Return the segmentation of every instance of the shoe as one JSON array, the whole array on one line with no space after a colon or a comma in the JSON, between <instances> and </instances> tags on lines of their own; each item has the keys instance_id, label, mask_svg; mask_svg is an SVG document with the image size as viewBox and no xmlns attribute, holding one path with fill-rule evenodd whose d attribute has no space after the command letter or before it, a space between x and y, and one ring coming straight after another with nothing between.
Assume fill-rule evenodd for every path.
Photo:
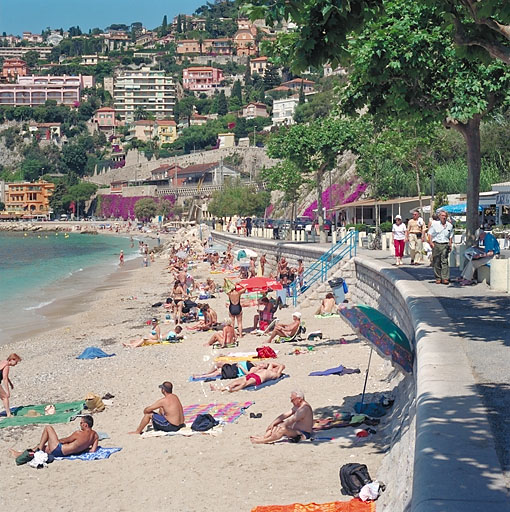
<instances>
[{"instance_id":1,"label":"shoe","mask_svg":"<svg viewBox=\"0 0 510 512\"><path fill-rule=\"evenodd\" d=\"M442 280L442 284L447 285L451 284L450 283L449 280Z\"/></svg>"},{"instance_id":2,"label":"shoe","mask_svg":"<svg viewBox=\"0 0 510 512\"><path fill-rule=\"evenodd\" d=\"M435 284L441 284L441 280L440 279L436 279L435 282Z\"/></svg>"},{"instance_id":3,"label":"shoe","mask_svg":"<svg viewBox=\"0 0 510 512\"><path fill-rule=\"evenodd\" d=\"M415 264L414 260L412 258L410 264L413 265Z\"/></svg>"}]
</instances>

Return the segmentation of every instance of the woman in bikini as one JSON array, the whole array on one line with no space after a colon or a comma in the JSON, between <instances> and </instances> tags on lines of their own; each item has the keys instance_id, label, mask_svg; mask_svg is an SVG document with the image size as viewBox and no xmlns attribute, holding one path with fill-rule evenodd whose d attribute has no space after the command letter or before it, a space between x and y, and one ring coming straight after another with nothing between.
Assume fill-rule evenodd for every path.
<instances>
[{"instance_id":1,"label":"woman in bikini","mask_svg":"<svg viewBox=\"0 0 510 512\"><path fill-rule=\"evenodd\" d=\"M10 396L10 391L9 387L13 390L13 385L9 377L9 372L11 367L16 366L21 360L20 356L14 353L11 353L6 360L0 361L0 399L2 400L6 413L6 417L12 417L11 413L9 400Z\"/></svg>"},{"instance_id":2,"label":"woman in bikini","mask_svg":"<svg viewBox=\"0 0 510 512\"><path fill-rule=\"evenodd\" d=\"M172 293L172 298L174 303L173 306L173 312L175 316L175 322L176 324L180 323L184 305L184 301L187 297L185 291L185 289L180 281L176 279Z\"/></svg>"},{"instance_id":3,"label":"woman in bikini","mask_svg":"<svg viewBox=\"0 0 510 512\"><path fill-rule=\"evenodd\" d=\"M243 337L242 322L242 307L240 302L241 296L246 290L246 288L242 287L239 289L234 289L228 293L229 301L229 312L230 318L232 322L232 326L235 327L235 322L237 318L238 337Z\"/></svg>"}]
</instances>

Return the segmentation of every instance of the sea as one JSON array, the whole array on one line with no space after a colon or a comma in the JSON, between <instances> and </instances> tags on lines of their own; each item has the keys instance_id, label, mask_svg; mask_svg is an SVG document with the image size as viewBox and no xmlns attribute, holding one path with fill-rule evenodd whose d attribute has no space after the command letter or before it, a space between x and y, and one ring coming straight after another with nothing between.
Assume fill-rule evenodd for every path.
<instances>
[{"instance_id":1,"label":"sea","mask_svg":"<svg viewBox=\"0 0 510 512\"><path fill-rule=\"evenodd\" d=\"M119 269L119 258L120 250L124 251L126 261L139 257L137 239L132 243L129 236L90 235L77 233L0 232L0 345L22 338L24 334L38 330L52 328L50 319L43 314L48 305L61 303L62 314L65 314L66 301L74 300L81 295L85 295L104 282L107 277Z\"/></svg>"}]
</instances>

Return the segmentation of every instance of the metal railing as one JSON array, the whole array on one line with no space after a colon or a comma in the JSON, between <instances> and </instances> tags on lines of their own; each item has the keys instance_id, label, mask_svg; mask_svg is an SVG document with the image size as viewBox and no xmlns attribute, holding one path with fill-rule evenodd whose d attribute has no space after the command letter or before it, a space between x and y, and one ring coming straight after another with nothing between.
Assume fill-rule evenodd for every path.
<instances>
[{"instance_id":1,"label":"metal railing","mask_svg":"<svg viewBox=\"0 0 510 512\"><path fill-rule=\"evenodd\" d=\"M299 279L295 279L289 288L289 292L293 300L293 305L296 306L298 296L305 292L309 287L318 281L323 282L328 278L329 271L341 261L346 256L351 257L356 256L357 250L359 233L356 231L349 231L345 236L334 245L310 266L304 272L301 280L304 286L301 286Z\"/></svg>"}]
</instances>

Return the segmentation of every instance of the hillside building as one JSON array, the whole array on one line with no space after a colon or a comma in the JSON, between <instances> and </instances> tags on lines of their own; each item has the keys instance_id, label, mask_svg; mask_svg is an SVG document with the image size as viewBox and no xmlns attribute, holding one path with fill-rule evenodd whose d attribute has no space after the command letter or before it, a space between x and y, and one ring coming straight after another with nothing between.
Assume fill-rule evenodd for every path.
<instances>
[{"instance_id":1,"label":"hillside building","mask_svg":"<svg viewBox=\"0 0 510 512\"><path fill-rule=\"evenodd\" d=\"M203 66L201 67L197 67L185 68L183 71L183 88L194 91L207 91L219 87L223 79L223 71L220 69L207 66Z\"/></svg>"},{"instance_id":2,"label":"hillside building","mask_svg":"<svg viewBox=\"0 0 510 512\"><path fill-rule=\"evenodd\" d=\"M55 188L55 184L41 180L37 182L18 182L6 183L5 200L5 211L9 216L19 218L33 218L36 216L49 216L51 210L49 200Z\"/></svg>"},{"instance_id":3,"label":"hillside building","mask_svg":"<svg viewBox=\"0 0 510 512\"><path fill-rule=\"evenodd\" d=\"M19 58L6 58L3 63L2 70L2 77L9 79L14 79L20 76L26 76L28 72L28 67L25 61Z\"/></svg>"}]
</instances>

